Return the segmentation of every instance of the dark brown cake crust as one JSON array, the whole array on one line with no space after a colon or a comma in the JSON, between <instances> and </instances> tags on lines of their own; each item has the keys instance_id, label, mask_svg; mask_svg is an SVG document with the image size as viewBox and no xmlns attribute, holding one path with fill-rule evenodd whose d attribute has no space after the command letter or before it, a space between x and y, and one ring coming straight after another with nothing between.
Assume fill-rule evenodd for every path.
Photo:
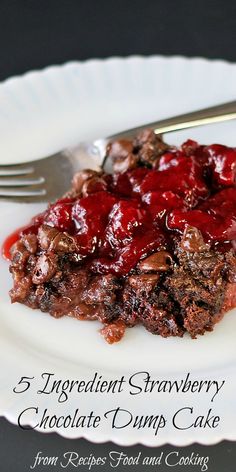
<instances>
[{"instance_id":1,"label":"dark brown cake crust","mask_svg":"<svg viewBox=\"0 0 236 472\"><path fill-rule=\"evenodd\" d=\"M113 323L113 328L117 330L117 320L130 327L141 322L149 332L163 336L182 336L184 331L188 331L192 338L211 330L222 311L226 311L235 305L236 282L231 282L235 276L236 259L232 251L222 254L211 251L207 246L203 252L188 252L182 248L186 235L177 243L174 259L166 252L158 253L158 263L154 260L153 255L146 258L132 274L122 279L110 274L106 275L93 275L73 261L73 249L72 238L63 233L63 246L57 246L62 234L51 227L43 225L40 230L40 236L27 235L15 244L12 250L11 272L14 278L14 287L10 293L12 301L23 303L32 308L38 308L44 312L48 312L55 317L60 317L66 314L80 319L99 320L106 324ZM166 259L166 265L162 262Z\"/></svg>"}]
</instances>

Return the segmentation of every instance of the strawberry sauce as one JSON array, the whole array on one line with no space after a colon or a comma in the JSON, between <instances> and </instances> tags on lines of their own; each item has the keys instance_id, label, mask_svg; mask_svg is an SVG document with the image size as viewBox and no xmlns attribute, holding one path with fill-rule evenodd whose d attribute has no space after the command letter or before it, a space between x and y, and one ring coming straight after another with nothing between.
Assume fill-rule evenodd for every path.
<instances>
[{"instance_id":1,"label":"strawberry sauce","mask_svg":"<svg viewBox=\"0 0 236 472\"><path fill-rule=\"evenodd\" d=\"M189 140L178 149L172 148L162 155L152 168L143 166L110 175L103 174L103 180L91 180L85 194L59 200L48 207L45 212L34 218L29 225L19 229L6 239L2 251L5 258L10 259L10 251L12 246L22 235L32 233L36 234L40 225L44 223L70 235L75 237L77 249L80 258L88 258L91 270L97 273L112 273L124 275L130 271L142 257L156 249L168 247L174 234L183 233L187 225L197 227L202 233L205 241L213 244L236 240L236 150L222 145L201 146Z\"/></svg>"}]
</instances>

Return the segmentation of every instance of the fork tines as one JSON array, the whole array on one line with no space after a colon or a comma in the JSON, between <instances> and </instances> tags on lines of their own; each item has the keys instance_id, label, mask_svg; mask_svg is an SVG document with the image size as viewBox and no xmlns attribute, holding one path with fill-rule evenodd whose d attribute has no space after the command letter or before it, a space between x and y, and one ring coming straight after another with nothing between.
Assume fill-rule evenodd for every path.
<instances>
[{"instance_id":1,"label":"fork tines","mask_svg":"<svg viewBox=\"0 0 236 472\"><path fill-rule=\"evenodd\" d=\"M41 177L33 176L34 170L33 166L15 165L11 165L7 166L0 166L0 197L5 198L12 198L33 197L41 196L46 194L46 190L43 188L38 187L45 182L45 178Z\"/></svg>"},{"instance_id":2,"label":"fork tines","mask_svg":"<svg viewBox=\"0 0 236 472\"><path fill-rule=\"evenodd\" d=\"M2 166L1 164L0 169L0 177L7 177L25 175L31 174L34 172L34 168L32 167L26 167L10 165L8 166Z\"/></svg>"}]
</instances>

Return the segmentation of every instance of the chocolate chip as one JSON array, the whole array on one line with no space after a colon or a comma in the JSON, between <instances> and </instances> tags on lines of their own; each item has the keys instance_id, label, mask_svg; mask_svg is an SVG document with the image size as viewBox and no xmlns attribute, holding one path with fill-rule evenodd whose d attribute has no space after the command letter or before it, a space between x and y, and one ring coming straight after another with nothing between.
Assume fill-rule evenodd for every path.
<instances>
[{"instance_id":1,"label":"chocolate chip","mask_svg":"<svg viewBox=\"0 0 236 472\"><path fill-rule=\"evenodd\" d=\"M65 232L61 232L54 228L47 225L42 225L39 229L38 233L38 237L39 243L40 248L44 250L57 251L64 253L68 253L76 251L76 244L74 238Z\"/></svg>"},{"instance_id":2,"label":"chocolate chip","mask_svg":"<svg viewBox=\"0 0 236 472\"><path fill-rule=\"evenodd\" d=\"M31 254L35 254L37 250L38 241L37 240L37 236L34 234L28 234L22 236L22 241L26 248Z\"/></svg>"},{"instance_id":3,"label":"chocolate chip","mask_svg":"<svg viewBox=\"0 0 236 472\"><path fill-rule=\"evenodd\" d=\"M138 156L133 154L133 150L134 150L132 141L123 139L125 140L120 140L109 143L107 147L107 154L113 161L113 169L115 173L122 173L132 169L136 168L138 163Z\"/></svg>"},{"instance_id":4,"label":"chocolate chip","mask_svg":"<svg viewBox=\"0 0 236 472\"><path fill-rule=\"evenodd\" d=\"M81 193L84 183L89 179L95 176L99 176L101 174L91 169L86 169L76 173L73 178L72 183L73 188L77 193Z\"/></svg>"},{"instance_id":5,"label":"chocolate chip","mask_svg":"<svg viewBox=\"0 0 236 472\"><path fill-rule=\"evenodd\" d=\"M204 252L209 251L210 247L209 244L205 243L201 232L195 227L188 225L185 228L182 238L181 237L180 247L184 250L188 252Z\"/></svg>"},{"instance_id":6,"label":"chocolate chip","mask_svg":"<svg viewBox=\"0 0 236 472\"><path fill-rule=\"evenodd\" d=\"M22 241L20 240L19 240L12 246L11 251L11 265L12 267L16 267L20 270L23 270L28 260L30 253L26 248Z\"/></svg>"},{"instance_id":7,"label":"chocolate chip","mask_svg":"<svg viewBox=\"0 0 236 472\"><path fill-rule=\"evenodd\" d=\"M133 151L133 146L132 141L127 140L123 139L125 140L120 140L109 143L107 147L107 155L108 155L113 159L118 159L127 157L130 153L131 155Z\"/></svg>"},{"instance_id":8,"label":"chocolate chip","mask_svg":"<svg viewBox=\"0 0 236 472\"><path fill-rule=\"evenodd\" d=\"M52 241L50 245L50 250L54 250L63 253L71 253L75 251L76 251L76 244L74 238L67 233L66 232L60 233L62 232L58 232L58 233Z\"/></svg>"},{"instance_id":9,"label":"chocolate chip","mask_svg":"<svg viewBox=\"0 0 236 472\"><path fill-rule=\"evenodd\" d=\"M129 284L134 290L138 291L141 289L142 291L149 292L153 290L159 279L159 275L157 274L144 274L140 275L135 275L131 276L128 280Z\"/></svg>"},{"instance_id":10,"label":"chocolate chip","mask_svg":"<svg viewBox=\"0 0 236 472\"><path fill-rule=\"evenodd\" d=\"M144 145L145 143L149 142L153 142L154 138L155 140L155 135L153 129L152 129L147 128L142 131L135 137L134 142L135 146L140 147Z\"/></svg>"},{"instance_id":11,"label":"chocolate chip","mask_svg":"<svg viewBox=\"0 0 236 472\"><path fill-rule=\"evenodd\" d=\"M159 161L159 157L170 148L166 143L164 143L161 135L156 135L152 129L146 129L139 134L134 141L134 147L138 149L138 156L140 160L146 164L157 164Z\"/></svg>"},{"instance_id":12,"label":"chocolate chip","mask_svg":"<svg viewBox=\"0 0 236 472\"><path fill-rule=\"evenodd\" d=\"M38 233L38 237L39 245L41 249L45 250L49 249L51 243L53 239L57 236L59 232L57 229L45 224L43 224L43 225L39 227Z\"/></svg>"},{"instance_id":13,"label":"chocolate chip","mask_svg":"<svg viewBox=\"0 0 236 472\"><path fill-rule=\"evenodd\" d=\"M94 176L90 178L85 181L82 187L82 194L84 198L90 194L100 191L106 191L107 187L105 180L97 175Z\"/></svg>"},{"instance_id":14,"label":"chocolate chip","mask_svg":"<svg viewBox=\"0 0 236 472\"><path fill-rule=\"evenodd\" d=\"M34 284L39 284L44 283L50 280L56 272L58 268L57 260L57 256L54 254L41 254L38 259L34 270L32 280Z\"/></svg>"},{"instance_id":15,"label":"chocolate chip","mask_svg":"<svg viewBox=\"0 0 236 472\"><path fill-rule=\"evenodd\" d=\"M130 154L126 156L128 157L117 159L116 158L114 165L113 164L113 169L115 173L123 173L129 170L131 170L137 167L138 163L138 158L137 156L133 154Z\"/></svg>"},{"instance_id":16,"label":"chocolate chip","mask_svg":"<svg viewBox=\"0 0 236 472\"><path fill-rule=\"evenodd\" d=\"M150 143L145 143L142 147L139 153L139 157L141 161L142 162L146 164L151 164L156 161L157 157L157 153L154 145Z\"/></svg>"},{"instance_id":17,"label":"chocolate chip","mask_svg":"<svg viewBox=\"0 0 236 472\"><path fill-rule=\"evenodd\" d=\"M139 268L141 272L161 272L169 270L171 266L172 262L172 258L170 254L166 251L160 251L151 255L145 259L140 262L138 268Z\"/></svg>"}]
</instances>

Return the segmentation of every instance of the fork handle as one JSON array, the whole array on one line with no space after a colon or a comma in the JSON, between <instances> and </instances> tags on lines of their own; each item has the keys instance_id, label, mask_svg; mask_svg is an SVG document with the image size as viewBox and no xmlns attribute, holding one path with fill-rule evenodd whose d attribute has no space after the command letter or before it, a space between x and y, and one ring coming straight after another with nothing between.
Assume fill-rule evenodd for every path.
<instances>
[{"instance_id":1,"label":"fork handle","mask_svg":"<svg viewBox=\"0 0 236 472\"><path fill-rule=\"evenodd\" d=\"M109 137L110 140L134 136L145 128L152 128L156 134L160 134L198 126L208 124L225 121L229 120L236 119L236 101L232 101L227 103L192 112L180 115L175 116L170 118L147 124L119 133Z\"/></svg>"}]
</instances>

